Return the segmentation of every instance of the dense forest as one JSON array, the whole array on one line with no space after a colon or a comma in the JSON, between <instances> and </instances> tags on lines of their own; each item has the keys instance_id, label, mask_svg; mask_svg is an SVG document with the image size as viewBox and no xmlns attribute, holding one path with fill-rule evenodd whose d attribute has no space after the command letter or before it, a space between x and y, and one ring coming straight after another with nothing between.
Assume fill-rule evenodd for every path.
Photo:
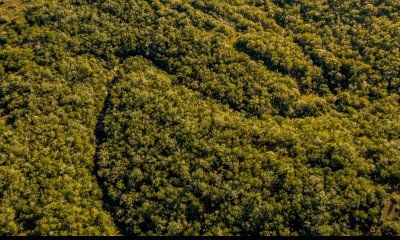
<instances>
[{"instance_id":1,"label":"dense forest","mask_svg":"<svg viewBox=\"0 0 400 240\"><path fill-rule=\"evenodd\" d=\"M0 235L291 235L295 236L334 235L400 235L400 1L393 0L94 0L0 0Z\"/></svg>"}]
</instances>

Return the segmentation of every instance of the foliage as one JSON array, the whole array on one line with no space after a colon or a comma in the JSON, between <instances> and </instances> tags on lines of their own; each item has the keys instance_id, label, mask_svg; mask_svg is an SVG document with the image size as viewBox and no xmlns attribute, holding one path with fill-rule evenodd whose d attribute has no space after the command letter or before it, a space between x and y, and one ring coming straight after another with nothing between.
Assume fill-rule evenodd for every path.
<instances>
[{"instance_id":1,"label":"foliage","mask_svg":"<svg viewBox=\"0 0 400 240\"><path fill-rule=\"evenodd\" d=\"M135 235L399 235L399 217L383 218L387 211L392 216L400 213L386 208L390 194L398 192L400 179L400 20L400 4L394 0L313 1L261 0L110 0L96 1L80 0L18 1L6 0L0 7L8 23L1 25L0 33L0 235L114 235L119 233ZM9 17L2 10L12 3L19 7Z\"/></svg>"}]
</instances>

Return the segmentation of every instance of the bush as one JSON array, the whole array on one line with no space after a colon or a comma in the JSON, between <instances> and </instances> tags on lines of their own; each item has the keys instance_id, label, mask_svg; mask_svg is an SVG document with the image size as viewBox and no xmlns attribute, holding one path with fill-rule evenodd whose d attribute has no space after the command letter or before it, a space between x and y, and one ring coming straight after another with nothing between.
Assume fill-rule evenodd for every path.
<instances>
[{"instance_id":1,"label":"bush","mask_svg":"<svg viewBox=\"0 0 400 240\"><path fill-rule=\"evenodd\" d=\"M381 228L381 234L384 236L400 236L400 224L399 222L395 222L391 221L391 222L384 223Z\"/></svg>"},{"instance_id":2,"label":"bush","mask_svg":"<svg viewBox=\"0 0 400 240\"><path fill-rule=\"evenodd\" d=\"M0 25L3 24L5 24L9 22L9 21L8 17L4 16L1 16L0 19Z\"/></svg>"}]
</instances>

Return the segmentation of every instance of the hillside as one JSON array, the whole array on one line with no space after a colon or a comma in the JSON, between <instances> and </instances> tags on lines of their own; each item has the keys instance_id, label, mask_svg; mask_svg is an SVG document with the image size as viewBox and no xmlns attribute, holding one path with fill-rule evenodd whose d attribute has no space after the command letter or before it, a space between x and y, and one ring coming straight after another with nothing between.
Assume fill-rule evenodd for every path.
<instances>
[{"instance_id":1,"label":"hillside","mask_svg":"<svg viewBox=\"0 0 400 240\"><path fill-rule=\"evenodd\" d=\"M304 235L400 235L400 3L395 0L323 0L319 1L275 0L48 0L40 1L0 0L0 235Z\"/></svg>"}]
</instances>

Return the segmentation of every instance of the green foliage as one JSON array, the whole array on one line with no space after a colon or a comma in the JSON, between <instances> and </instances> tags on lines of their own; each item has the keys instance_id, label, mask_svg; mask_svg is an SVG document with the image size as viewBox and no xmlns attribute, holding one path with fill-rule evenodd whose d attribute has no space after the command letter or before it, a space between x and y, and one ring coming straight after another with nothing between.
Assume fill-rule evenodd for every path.
<instances>
[{"instance_id":1,"label":"green foliage","mask_svg":"<svg viewBox=\"0 0 400 240\"><path fill-rule=\"evenodd\" d=\"M394 0L313 1L257 0L160 0L144 1L111 0L97 1L75 0L7 1L0 5L1 15L10 19L0 28L0 235L114 235L120 233L131 235L375 235L399 235L399 224L396 210L386 208L391 193L398 193L400 178L400 44L399 2Z\"/></svg>"},{"instance_id":2,"label":"green foliage","mask_svg":"<svg viewBox=\"0 0 400 240\"><path fill-rule=\"evenodd\" d=\"M0 25L4 24L8 22L9 22L9 21L8 17L4 16L0 16Z\"/></svg>"},{"instance_id":3,"label":"green foliage","mask_svg":"<svg viewBox=\"0 0 400 240\"><path fill-rule=\"evenodd\" d=\"M377 223L383 190L368 179L374 170L374 165L359 154L361 146L354 144L354 137L346 131L353 124L333 117L290 121L280 124L272 119L265 121L250 119L212 101L202 100L200 95L183 87L173 85L174 79L154 68L151 64L140 58L129 58L125 62L118 82L111 91L104 123L104 140L98 153L100 174L114 207L115 219L125 227L127 234L166 235L273 235L306 234L318 235L361 234ZM336 129L336 133L330 134L331 129Z\"/></svg>"},{"instance_id":4,"label":"green foliage","mask_svg":"<svg viewBox=\"0 0 400 240\"><path fill-rule=\"evenodd\" d=\"M381 229L381 232L383 236L400 236L400 224L397 222L388 222L384 224Z\"/></svg>"}]
</instances>

